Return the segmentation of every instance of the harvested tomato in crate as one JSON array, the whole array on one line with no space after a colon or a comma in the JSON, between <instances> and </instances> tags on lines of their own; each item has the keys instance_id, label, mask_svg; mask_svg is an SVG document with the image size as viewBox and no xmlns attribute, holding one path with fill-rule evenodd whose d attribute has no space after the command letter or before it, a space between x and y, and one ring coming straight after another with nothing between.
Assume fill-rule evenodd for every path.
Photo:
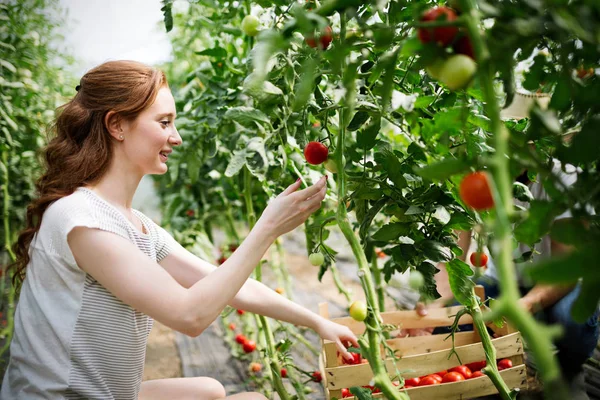
<instances>
[{"instance_id":1,"label":"harvested tomato in crate","mask_svg":"<svg viewBox=\"0 0 600 400\"><path fill-rule=\"evenodd\" d=\"M498 393L490 378L479 371L485 366L485 354L479 335L476 331L462 331L455 334L455 350L460 358L460 363L455 355L449 358L452 347L452 340L446 333L427 336L410 337L391 339L386 341L400 359L397 362L397 370L402 371L406 387L400 387L399 382L394 382L400 391L406 391L412 400L465 400ZM349 388L356 386L368 387L373 378L373 374L368 363L352 364L343 361L334 342L322 341L320 365L327 400L347 398L354 398L349 392ZM510 389L516 388L527 389L529 385L523 357L523 347L521 334L505 323L501 329L491 324L488 325L498 337L491 340L496 350L497 361L502 367L513 366L499 370L500 374ZM384 324L390 324L405 329L451 326L454 321L454 317L463 306L429 309L428 315L421 317L414 311L395 311L381 313ZM349 317L331 319L336 322L347 326L356 334L362 334L365 329L364 323L356 321ZM329 318L327 303L321 303L320 312L323 317ZM471 324L473 319L467 314L460 319L460 324ZM392 358L387 357L387 371L395 371ZM385 398L376 388L373 392L373 398ZM478 293L483 299L483 294L478 286Z\"/></svg>"}]
</instances>

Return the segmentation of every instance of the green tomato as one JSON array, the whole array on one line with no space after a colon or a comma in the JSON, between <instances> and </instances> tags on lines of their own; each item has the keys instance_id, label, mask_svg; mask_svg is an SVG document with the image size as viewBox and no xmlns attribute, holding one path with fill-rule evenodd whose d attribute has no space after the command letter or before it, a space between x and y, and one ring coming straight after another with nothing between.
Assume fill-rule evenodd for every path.
<instances>
[{"instance_id":1,"label":"green tomato","mask_svg":"<svg viewBox=\"0 0 600 400\"><path fill-rule=\"evenodd\" d=\"M361 322L365 320L367 316L368 312L367 305L362 301L356 301L351 304L349 311L351 317L355 320Z\"/></svg>"},{"instance_id":2,"label":"green tomato","mask_svg":"<svg viewBox=\"0 0 600 400\"><path fill-rule=\"evenodd\" d=\"M412 289L417 290L424 286L425 280L421 272L415 270L410 272L409 279L409 285Z\"/></svg>"},{"instance_id":3,"label":"green tomato","mask_svg":"<svg viewBox=\"0 0 600 400\"><path fill-rule=\"evenodd\" d=\"M324 163L325 168L330 172L334 174L338 172L336 161L330 158Z\"/></svg>"},{"instance_id":4,"label":"green tomato","mask_svg":"<svg viewBox=\"0 0 600 400\"><path fill-rule=\"evenodd\" d=\"M321 266L324 262L324 256L322 253L318 252L317 252L309 255L309 259L310 263L314 266Z\"/></svg>"},{"instance_id":5,"label":"green tomato","mask_svg":"<svg viewBox=\"0 0 600 400\"><path fill-rule=\"evenodd\" d=\"M259 31L258 26L259 28L260 23L259 19L255 16L251 15L246 15L248 16L245 16L242 22L241 27L242 31L248 36L255 36L257 35Z\"/></svg>"},{"instance_id":6,"label":"green tomato","mask_svg":"<svg viewBox=\"0 0 600 400\"><path fill-rule=\"evenodd\" d=\"M458 54L449 57L444 63L439 72L439 80L447 86L451 90L458 90L464 88L469 84L476 72L477 66L475 62L468 56L462 54Z\"/></svg>"},{"instance_id":7,"label":"green tomato","mask_svg":"<svg viewBox=\"0 0 600 400\"><path fill-rule=\"evenodd\" d=\"M439 79L440 72L444 64L445 59L436 59L433 63L429 64L425 69L425 70L430 77L437 80Z\"/></svg>"}]
</instances>

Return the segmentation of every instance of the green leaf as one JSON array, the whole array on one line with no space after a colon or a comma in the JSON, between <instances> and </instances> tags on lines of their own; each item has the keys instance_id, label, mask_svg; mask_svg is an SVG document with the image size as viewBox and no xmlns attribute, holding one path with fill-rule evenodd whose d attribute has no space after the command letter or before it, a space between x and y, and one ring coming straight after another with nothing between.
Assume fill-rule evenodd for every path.
<instances>
[{"instance_id":1,"label":"green leaf","mask_svg":"<svg viewBox=\"0 0 600 400\"><path fill-rule=\"evenodd\" d=\"M166 27L166 32L170 32L171 31L173 27L172 6L173 0L163 0L164 5L161 9L162 12L163 10L165 29Z\"/></svg>"},{"instance_id":2,"label":"green leaf","mask_svg":"<svg viewBox=\"0 0 600 400\"><path fill-rule=\"evenodd\" d=\"M575 134L573 138L572 143L569 147L563 147L558 150L558 157L563 161L574 164L589 163L600 159L598 152L600 148L600 136L598 133L600 130L600 116L595 116L586 123L580 132Z\"/></svg>"},{"instance_id":3,"label":"green leaf","mask_svg":"<svg viewBox=\"0 0 600 400\"><path fill-rule=\"evenodd\" d=\"M226 168L225 176L230 177L237 175L242 168L246 163L247 152L245 148L234 152L234 154Z\"/></svg>"},{"instance_id":4,"label":"green leaf","mask_svg":"<svg viewBox=\"0 0 600 400\"><path fill-rule=\"evenodd\" d=\"M416 100L414 106L415 109L419 109L428 107L432 104L436 97L437 96L419 96Z\"/></svg>"},{"instance_id":5,"label":"green leaf","mask_svg":"<svg viewBox=\"0 0 600 400\"><path fill-rule=\"evenodd\" d=\"M222 47L216 46L216 47L195 52L198 55L204 55L217 58L218 59L226 59L228 56L227 50Z\"/></svg>"},{"instance_id":6,"label":"green leaf","mask_svg":"<svg viewBox=\"0 0 600 400\"><path fill-rule=\"evenodd\" d=\"M415 173L424 178L435 181L441 181L447 179L452 175L459 174L468 170L471 164L465 160L453 158L447 158L439 162L419 168L414 168Z\"/></svg>"},{"instance_id":7,"label":"green leaf","mask_svg":"<svg viewBox=\"0 0 600 400\"><path fill-rule=\"evenodd\" d=\"M373 400L372 393L370 389L361 387L354 386L354 387L349 388L351 394L352 394L358 398L358 400Z\"/></svg>"},{"instance_id":8,"label":"green leaf","mask_svg":"<svg viewBox=\"0 0 600 400\"><path fill-rule=\"evenodd\" d=\"M528 186L525 185L520 182L514 182L513 185L513 197L520 201L525 202L529 202L533 200L534 198Z\"/></svg>"},{"instance_id":9,"label":"green leaf","mask_svg":"<svg viewBox=\"0 0 600 400\"><path fill-rule=\"evenodd\" d=\"M315 81L317 66L318 68L317 61L313 58L307 58L304 62L301 69L301 77L294 91L295 95L293 105L293 111L299 111L306 105L315 86Z\"/></svg>"},{"instance_id":10,"label":"green leaf","mask_svg":"<svg viewBox=\"0 0 600 400\"><path fill-rule=\"evenodd\" d=\"M419 246L425 257L430 260L436 262L448 261L453 257L452 252L449 247L444 246L439 242L431 240L424 240L419 243Z\"/></svg>"},{"instance_id":11,"label":"green leaf","mask_svg":"<svg viewBox=\"0 0 600 400\"><path fill-rule=\"evenodd\" d=\"M550 234L552 239L557 242L568 245L573 245L578 246L583 245L589 242L593 242L594 238L590 238L590 232L580 220L572 218L564 218L555 221L551 228Z\"/></svg>"},{"instance_id":12,"label":"green leaf","mask_svg":"<svg viewBox=\"0 0 600 400\"><path fill-rule=\"evenodd\" d=\"M369 116L370 116L368 112L362 111L357 111L347 128L350 131L355 131L357 130L368 120Z\"/></svg>"},{"instance_id":13,"label":"green leaf","mask_svg":"<svg viewBox=\"0 0 600 400\"><path fill-rule=\"evenodd\" d=\"M530 202L529 215L527 219L522 223L516 226L514 230L514 234L517 241L527 244L531 247L541 239L545 235L549 232L554 218L558 214L553 204L547 201L535 200Z\"/></svg>"},{"instance_id":14,"label":"green leaf","mask_svg":"<svg viewBox=\"0 0 600 400\"><path fill-rule=\"evenodd\" d=\"M15 66L8 61L4 60L5 59L0 59L0 67L8 69L10 72L15 73L17 72L17 70Z\"/></svg>"},{"instance_id":15,"label":"green leaf","mask_svg":"<svg viewBox=\"0 0 600 400\"><path fill-rule=\"evenodd\" d=\"M400 236L405 236L410 233L410 224L395 223L391 223L383 226L372 236L373 240L379 241L383 241L387 242L396 240Z\"/></svg>"},{"instance_id":16,"label":"green leaf","mask_svg":"<svg viewBox=\"0 0 600 400\"><path fill-rule=\"evenodd\" d=\"M454 259L445 265L448 275L450 286L453 294L460 303L468 307L474 306L472 293L474 288L474 282L469 277L473 275L473 272L469 266L469 265L458 259Z\"/></svg>"},{"instance_id":17,"label":"green leaf","mask_svg":"<svg viewBox=\"0 0 600 400\"><path fill-rule=\"evenodd\" d=\"M582 250L573 252L565 256L559 256L551 258L524 269L525 273L535 281L543 283L575 283L578 279L582 277L600 282L600 271L596 266L600 257L600 249L596 246L589 246Z\"/></svg>"},{"instance_id":18,"label":"green leaf","mask_svg":"<svg viewBox=\"0 0 600 400\"><path fill-rule=\"evenodd\" d=\"M373 220L379 212L387 203L389 199L385 197L377 201L372 207L368 209L363 218L359 230L359 236L364 240Z\"/></svg>"},{"instance_id":19,"label":"green leaf","mask_svg":"<svg viewBox=\"0 0 600 400\"><path fill-rule=\"evenodd\" d=\"M441 296L437 290L437 285L434 276L439 270L434 264L427 262L423 262L415 268L422 274L425 279L424 286L420 289L420 293L424 296L429 299L437 299L441 297Z\"/></svg>"},{"instance_id":20,"label":"green leaf","mask_svg":"<svg viewBox=\"0 0 600 400\"><path fill-rule=\"evenodd\" d=\"M258 122L269 123L269 118L262 111L249 107L243 106L239 106L228 109L224 115L224 118L239 122L239 123Z\"/></svg>"},{"instance_id":21,"label":"green leaf","mask_svg":"<svg viewBox=\"0 0 600 400\"><path fill-rule=\"evenodd\" d=\"M388 150L383 153L386 155L385 162L385 167L388 174L389 179L393 182L397 189L405 188L408 184L406 180L403 175L402 166L396 155L392 152Z\"/></svg>"},{"instance_id":22,"label":"green leaf","mask_svg":"<svg viewBox=\"0 0 600 400\"><path fill-rule=\"evenodd\" d=\"M357 145L365 151L367 151L373 148L377 142L377 137L380 130L381 118L376 118L364 129L357 133Z\"/></svg>"},{"instance_id":23,"label":"green leaf","mask_svg":"<svg viewBox=\"0 0 600 400\"><path fill-rule=\"evenodd\" d=\"M188 153L187 162L187 171L191 184L197 183L199 176L201 165L201 161L198 156L195 152Z\"/></svg>"}]
</instances>

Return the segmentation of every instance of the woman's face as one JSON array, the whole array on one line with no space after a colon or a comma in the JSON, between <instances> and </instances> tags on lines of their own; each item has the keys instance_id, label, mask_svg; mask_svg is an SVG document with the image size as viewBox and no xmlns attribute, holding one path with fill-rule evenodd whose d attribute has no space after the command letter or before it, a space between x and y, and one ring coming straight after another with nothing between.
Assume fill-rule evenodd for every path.
<instances>
[{"instance_id":1,"label":"woman's face","mask_svg":"<svg viewBox=\"0 0 600 400\"><path fill-rule=\"evenodd\" d=\"M167 170L168 157L174 146L180 145L182 141L174 123L176 114L174 98L168 88L162 87L159 91L153 104L147 109L140 113L134 121L124 123L125 128L123 133L124 139L122 143L124 152L135 170L143 175L150 174L164 174Z\"/></svg>"}]
</instances>

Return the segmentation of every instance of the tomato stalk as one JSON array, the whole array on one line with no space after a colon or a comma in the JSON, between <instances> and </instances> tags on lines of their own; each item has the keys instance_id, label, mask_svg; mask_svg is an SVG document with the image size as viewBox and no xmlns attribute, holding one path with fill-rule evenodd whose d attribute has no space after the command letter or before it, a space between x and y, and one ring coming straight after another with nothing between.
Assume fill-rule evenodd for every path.
<instances>
[{"instance_id":1,"label":"tomato stalk","mask_svg":"<svg viewBox=\"0 0 600 400\"><path fill-rule=\"evenodd\" d=\"M531 314L527 313L516 301L520 298L512 255L511 225L509 217L513 211L512 188L512 181L509 173L508 140L509 135L501 120L493 83L494 69L489 57L489 51L479 31L480 19L474 5L474 0L461 0L465 25L472 42L479 65L478 72L483 95L486 114L490 120L491 129L493 136L495 152L492 159L493 189L493 193L497 217L494 229L495 247L499 249L496 260L501 291L500 304L501 310L523 335L535 357L545 389L547 398L559 398L563 399L568 397L562 379L559 366L552 354L552 336L542 329Z\"/></svg>"},{"instance_id":2,"label":"tomato stalk","mask_svg":"<svg viewBox=\"0 0 600 400\"><path fill-rule=\"evenodd\" d=\"M362 337L359 341L374 374L374 380L377 387L381 389L387 399L399 400L403 397L393 384L388 375L381 352L381 336L382 330L379 322L381 318L372 276L364 250L361 246L357 237L350 224L344 199L346 198L346 174L343 168L342 162L345 143L346 128L349 121L350 113L353 108L355 99L352 90L354 85L348 83L345 99L345 105L339 110L339 133L337 139L337 149L334 155L335 162L338 167L338 172L336 182L338 186L338 204L336 214L336 219L339 227L349 244L358 263L359 270L358 274L365 294L367 303L371 310L364 322L367 329L368 345ZM341 18L342 33L344 32L346 20L342 13Z\"/></svg>"},{"instance_id":3,"label":"tomato stalk","mask_svg":"<svg viewBox=\"0 0 600 400\"><path fill-rule=\"evenodd\" d=\"M12 236L10 226L9 212L10 208L9 180L8 165L8 152L2 152L2 175L4 179L2 183L3 197L3 203L4 235L5 241L4 246L12 262L16 262L16 257L11 248L11 240ZM7 319L7 325L0 333L1 336L5 338L5 343L0 352L0 356L4 354L8 349L10 345L13 333L14 323L14 303L16 287L11 284L8 294L8 308L6 313ZM8 277L3 273L1 277L2 283L0 295L4 293L5 288L4 283Z\"/></svg>"},{"instance_id":4,"label":"tomato stalk","mask_svg":"<svg viewBox=\"0 0 600 400\"><path fill-rule=\"evenodd\" d=\"M266 345L265 365L269 366L274 389L279 395L282 400L289 400L290 398L282 382L280 374L281 367L276 357L275 342L271 328L266 318L259 314L257 317L263 332ZM247 166L244 170L244 196L249 227L251 231L256 223L256 216L252 202L252 176ZM261 281L262 277L262 270L260 262L255 269L255 276L257 281Z\"/></svg>"},{"instance_id":5,"label":"tomato stalk","mask_svg":"<svg viewBox=\"0 0 600 400\"><path fill-rule=\"evenodd\" d=\"M473 318L474 324L480 336L486 357L487 364L483 371L491 380L497 389L500 395L503 400L512 400L515 398L511 394L510 388L506 384L499 373L496 363L496 350L492 343L491 338L487 329L480 306L473 290L471 296L474 306L469 308L469 312Z\"/></svg>"},{"instance_id":6,"label":"tomato stalk","mask_svg":"<svg viewBox=\"0 0 600 400\"><path fill-rule=\"evenodd\" d=\"M379 308L380 312L385 312L385 298L384 287L382 281L380 267L379 269L377 254L373 248L371 259L371 271L375 282Z\"/></svg>"}]
</instances>

